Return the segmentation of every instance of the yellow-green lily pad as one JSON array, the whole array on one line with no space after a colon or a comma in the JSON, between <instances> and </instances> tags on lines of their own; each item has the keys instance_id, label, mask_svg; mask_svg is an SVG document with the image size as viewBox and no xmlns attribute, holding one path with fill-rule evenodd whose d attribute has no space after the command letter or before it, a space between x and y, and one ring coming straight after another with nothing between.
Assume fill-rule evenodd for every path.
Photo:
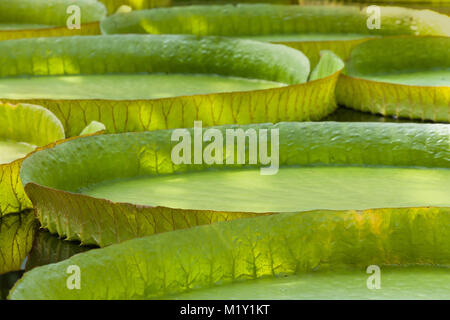
<instances>
[{"instance_id":1,"label":"yellow-green lily pad","mask_svg":"<svg viewBox=\"0 0 450 320\"><path fill-rule=\"evenodd\" d=\"M337 210L361 210L382 208L429 207L450 207L449 129L446 125L430 124L348 123L322 122L318 123L282 123L275 125L260 125L215 127L216 133L226 135L228 129L241 129L257 135L265 130L279 130L279 157L274 154L270 163L260 157L255 164L250 164L250 141L237 148L232 157L223 137L223 145L215 147L218 157L212 162L196 161L195 154L196 146L191 145L182 151L190 156L181 162L174 159L173 151L180 142L172 137L180 132L191 135L200 129L184 129L94 136L76 139L36 153L24 161L21 172L21 179L43 227L70 240L79 240L83 243L104 246L137 237L221 221L285 212L313 211L318 209ZM266 138L270 146L276 149L276 138L270 134ZM243 146L246 160L238 162ZM202 145L206 149L209 142Z\"/></svg>"},{"instance_id":2,"label":"yellow-green lily pad","mask_svg":"<svg viewBox=\"0 0 450 320\"><path fill-rule=\"evenodd\" d=\"M192 34L200 36L214 35L246 38L263 41L284 44L302 51L310 60L312 67L318 63L320 50L331 50L343 59L347 59L352 49L357 45L371 38L392 35L450 35L450 17L427 10L418 10L396 7L380 7L380 23L379 28L367 11L356 6L293 6L262 4L239 4L237 5L212 5L163 8L118 13L103 20L101 24L102 32L108 34L133 33L168 34Z\"/></svg>"},{"instance_id":3,"label":"yellow-green lily pad","mask_svg":"<svg viewBox=\"0 0 450 320\"><path fill-rule=\"evenodd\" d=\"M286 121L318 120L336 110L334 90L343 62L332 53L325 53L323 58L331 68L321 68L314 72L314 80L308 81L311 70L309 60L299 51L283 46L248 40L213 37L141 35L112 35L32 39L0 42L0 100L14 103L25 102L41 105L52 111L63 123L67 136L76 136L93 121L102 122L109 132L126 132L187 127L193 127L193 120L202 120L204 126Z\"/></svg>"},{"instance_id":4,"label":"yellow-green lily pad","mask_svg":"<svg viewBox=\"0 0 450 320\"><path fill-rule=\"evenodd\" d=\"M359 211L319 211L304 213L290 213L239 220L166 233L137 239L76 255L65 261L35 269L25 274L10 292L9 299L185 299L205 298L206 293L208 299L299 299L362 298L407 299L432 297L442 299L449 299L448 280L450 261L449 229L450 221L450 208L423 208L383 209ZM81 272L79 290L67 290L67 271L70 266L77 266ZM379 272L381 290L370 290L375 284L370 278L377 267Z\"/></svg>"},{"instance_id":5,"label":"yellow-green lily pad","mask_svg":"<svg viewBox=\"0 0 450 320\"><path fill-rule=\"evenodd\" d=\"M450 54L450 37L393 37L389 38L371 40L360 45L354 49L342 75L339 80L336 92L338 103L359 110L374 113L405 118L446 122L450 122Z\"/></svg>"},{"instance_id":6,"label":"yellow-green lily pad","mask_svg":"<svg viewBox=\"0 0 450 320\"><path fill-rule=\"evenodd\" d=\"M64 0L17 0L12 1L8 0L0 0L0 40L4 40L24 38L66 36L100 34L99 21L106 16L106 10L104 5L94 0L74 0L70 1Z\"/></svg>"},{"instance_id":7,"label":"yellow-green lily pad","mask_svg":"<svg viewBox=\"0 0 450 320\"><path fill-rule=\"evenodd\" d=\"M24 192L19 176L19 172L21 164L24 158L38 147L42 147L64 138L64 130L61 123L54 114L40 106L25 104L21 104L15 105L0 103L0 120L2 124L0 127L0 216L10 213L18 212L30 207L31 203Z\"/></svg>"},{"instance_id":8,"label":"yellow-green lily pad","mask_svg":"<svg viewBox=\"0 0 450 320\"><path fill-rule=\"evenodd\" d=\"M38 228L38 223L33 212L31 211L25 211L21 213L11 214L6 216L0 217L0 275L10 272L21 270L23 262L29 253L32 247L35 234Z\"/></svg>"}]
</instances>

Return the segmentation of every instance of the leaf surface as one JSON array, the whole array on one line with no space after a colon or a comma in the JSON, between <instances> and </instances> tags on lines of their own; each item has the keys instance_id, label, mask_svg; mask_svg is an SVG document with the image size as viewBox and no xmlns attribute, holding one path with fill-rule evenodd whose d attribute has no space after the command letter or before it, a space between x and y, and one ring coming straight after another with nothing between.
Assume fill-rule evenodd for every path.
<instances>
[{"instance_id":1,"label":"leaf surface","mask_svg":"<svg viewBox=\"0 0 450 320\"><path fill-rule=\"evenodd\" d=\"M229 285L213 287L201 290L192 290L182 294L165 296L160 299L205 300L226 299L252 300L277 299L286 300L373 300L377 299L384 300L430 300L434 299L443 300L450 298L450 266L380 266L380 289L369 289L367 282L374 286L370 279L374 271L368 273L366 268L346 268L342 270L337 270L320 272L316 271L304 274L262 279L251 281L237 282Z\"/></svg>"},{"instance_id":2,"label":"leaf surface","mask_svg":"<svg viewBox=\"0 0 450 320\"><path fill-rule=\"evenodd\" d=\"M173 130L105 135L77 139L34 154L25 160L21 174L22 181L36 209L37 215L43 227L70 240L80 240L84 243L104 246L136 237L221 221L280 212L325 209L363 209L382 206L394 207L405 206L448 206L449 129L446 125L426 124L340 123L324 122L320 123L282 123L275 125L226 126L217 128L223 133L229 128L254 129L279 129L280 139L279 152L280 174L271 176L259 176L260 163L252 166L244 165L173 164L171 156L172 149L179 141L170 141ZM252 196L260 197L251 207L240 198L254 189ZM401 194L396 186L408 184L407 175L411 176L409 193ZM110 189L102 194L99 190L117 182L114 198ZM418 197L414 190L426 188L428 192ZM268 196L271 184L274 188L274 195ZM255 181L246 185L249 175ZM214 196L223 192L225 198ZM93 187L92 196L86 191ZM191 190L185 193L185 187L198 190ZM362 202L355 201L362 196ZM141 185L135 184L143 179ZM225 191L230 192L227 199ZM381 169L369 169L373 166Z\"/></svg>"},{"instance_id":3,"label":"leaf surface","mask_svg":"<svg viewBox=\"0 0 450 320\"><path fill-rule=\"evenodd\" d=\"M336 91L338 103L358 110L392 116L441 122L450 122L450 57L448 53L450 49L450 37L395 37L368 41L356 47L353 51L342 76L339 80ZM388 49L390 54L386 55Z\"/></svg>"},{"instance_id":4,"label":"leaf surface","mask_svg":"<svg viewBox=\"0 0 450 320\"><path fill-rule=\"evenodd\" d=\"M221 0L138 0L140 1L132 0L97 0L104 4L107 8L110 14L117 12L118 9L123 6L127 6L134 10L140 10L152 8L175 6L181 6L197 4L220 4L224 2ZM289 4L298 4L297 0L234 0L230 0L226 3L266 3Z\"/></svg>"},{"instance_id":5,"label":"leaf surface","mask_svg":"<svg viewBox=\"0 0 450 320\"><path fill-rule=\"evenodd\" d=\"M25 77L35 81L43 77L73 76L75 81L71 88L77 89L77 76L104 76L108 74L153 74L157 73L218 75L277 82L287 84L281 87L259 90L198 94L156 99L124 99L120 97L121 87L116 88L117 96L84 99L60 99L53 96L34 97L27 93L21 97L10 91L0 92L1 100L12 102L25 101L43 106L52 111L63 123L67 136L76 136L92 121L102 122L109 132L126 132L191 127L194 120L202 120L204 126L273 122L319 120L336 109L334 94L335 86L340 70L326 77L306 83L310 70L308 59L300 52L284 46L253 41L212 37L200 38L193 36L113 35L114 36L28 39L0 43L0 84L6 81L10 84ZM6 52L16 53L11 55Z\"/></svg>"},{"instance_id":6,"label":"leaf surface","mask_svg":"<svg viewBox=\"0 0 450 320\"><path fill-rule=\"evenodd\" d=\"M407 208L397 210L383 209L360 211L318 211L306 213L290 213L239 220L166 233L137 239L76 255L65 261L34 269L24 275L9 295L9 299L158 299L169 295L245 281L249 282L265 277L271 279L276 276L302 274L315 270L324 271L342 267L365 268L369 265L418 264L449 265L450 261L450 248L448 240L450 236L450 208ZM81 270L81 290L68 290L66 286L67 268L76 264Z\"/></svg>"},{"instance_id":7,"label":"leaf surface","mask_svg":"<svg viewBox=\"0 0 450 320\"><path fill-rule=\"evenodd\" d=\"M85 35L100 34L99 21L106 16L106 10L103 5L95 0L75 0L71 1L63 0L49 0L45 1L27 0L14 1L4 0L0 0L0 40L6 40L23 38ZM68 10L71 5L77 6L80 10L80 29L70 29L66 26L69 19L74 12Z\"/></svg>"},{"instance_id":8,"label":"leaf surface","mask_svg":"<svg viewBox=\"0 0 450 320\"><path fill-rule=\"evenodd\" d=\"M0 218L0 274L4 274L13 271L21 270L22 263L32 248L34 237L38 227L38 224L32 211L26 211L21 213L13 214Z\"/></svg>"},{"instance_id":9,"label":"leaf surface","mask_svg":"<svg viewBox=\"0 0 450 320\"><path fill-rule=\"evenodd\" d=\"M17 143L27 143L30 151L37 147L41 147L64 138L64 130L60 121L49 111L39 106L26 104L13 105L0 103L0 117L2 125L0 127L0 140L5 141L11 141ZM22 161L27 152L21 157L14 159L10 157L8 162L0 164L0 216L14 212L18 212L30 207L31 203L25 194L19 176L19 172ZM3 149L2 152L8 152Z\"/></svg>"},{"instance_id":10,"label":"leaf surface","mask_svg":"<svg viewBox=\"0 0 450 320\"><path fill-rule=\"evenodd\" d=\"M141 10L115 14L102 21L101 26L102 32L109 34L120 33L181 34L233 36L273 42L287 45L303 52L308 56L313 67L317 64L322 50L330 50L334 52L344 60L348 58L350 52L356 45L373 37L392 35L450 35L450 18L432 11L422 11L397 7L379 7L382 19L381 28L367 28L368 16L365 8L361 9L357 6L293 6L262 4L239 4L237 5L205 5Z\"/></svg>"}]
</instances>

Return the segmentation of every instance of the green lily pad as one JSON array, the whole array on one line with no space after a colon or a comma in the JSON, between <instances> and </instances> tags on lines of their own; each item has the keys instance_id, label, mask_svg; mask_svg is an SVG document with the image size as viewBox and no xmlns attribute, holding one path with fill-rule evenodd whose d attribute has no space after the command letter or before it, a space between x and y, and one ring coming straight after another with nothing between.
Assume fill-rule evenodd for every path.
<instances>
[{"instance_id":1,"label":"green lily pad","mask_svg":"<svg viewBox=\"0 0 450 320\"><path fill-rule=\"evenodd\" d=\"M64 129L61 123L55 115L48 110L40 106L27 104L23 104L13 105L0 103L0 121L2 125L0 128L0 216L21 211L33 207L25 193L19 177L20 169L22 162L27 156L36 151L54 146L65 141ZM90 135L99 134L104 132L104 124L97 122L93 122L82 131L81 135Z\"/></svg>"},{"instance_id":2,"label":"green lily pad","mask_svg":"<svg viewBox=\"0 0 450 320\"><path fill-rule=\"evenodd\" d=\"M368 289L367 282L369 275L365 268L322 272L312 272L300 275L293 275L242 282L200 290L193 290L189 292L177 295L171 295L159 298L174 300L206 300L225 299L248 300L280 299L287 300L292 299L301 300L322 299L331 300L335 299L344 300L354 299L358 300L365 299L401 300L450 299L450 266L388 266L380 267L380 289Z\"/></svg>"},{"instance_id":3,"label":"green lily pad","mask_svg":"<svg viewBox=\"0 0 450 320\"><path fill-rule=\"evenodd\" d=\"M5 40L23 38L66 36L96 34L100 34L99 21L106 16L106 10L103 5L95 0L48 0L44 1L28 0L13 1L7 0L0 0L0 40ZM67 27L67 22L70 18L73 12L68 10L71 5L76 6L80 9L80 29L71 29Z\"/></svg>"},{"instance_id":4,"label":"green lily pad","mask_svg":"<svg viewBox=\"0 0 450 320\"><path fill-rule=\"evenodd\" d=\"M86 135L90 135L100 133L104 133L106 130L106 128L104 124L100 122L96 121L93 121L81 131L80 136Z\"/></svg>"},{"instance_id":5,"label":"green lily pad","mask_svg":"<svg viewBox=\"0 0 450 320\"><path fill-rule=\"evenodd\" d=\"M1 140L0 143L0 164L4 164L12 162L16 160L25 157L29 153L35 150L35 146L31 145L28 143L5 140Z\"/></svg>"},{"instance_id":6,"label":"green lily pad","mask_svg":"<svg viewBox=\"0 0 450 320\"><path fill-rule=\"evenodd\" d=\"M298 0L298 3L304 5L312 5L310 4L319 5L357 5L361 6L372 5L385 5L407 7L409 8L431 10L447 14L448 16L450 13L450 0L374 0L376 1L370 0Z\"/></svg>"},{"instance_id":7,"label":"green lily pad","mask_svg":"<svg viewBox=\"0 0 450 320\"><path fill-rule=\"evenodd\" d=\"M261 90L286 86L288 84L272 81L248 79L240 77L227 77L214 75L196 74L176 74L154 73L155 74L93 75L61 76L48 76L36 77L36 79L22 78L4 79L5 85L0 86L0 94L7 99L41 99L45 98L50 100L65 99L69 100L92 99L109 99L113 97L117 100L144 99L157 99L190 95L226 92ZM10 87L14 87L14 91L7 91ZM121 90L117 91L119 85Z\"/></svg>"},{"instance_id":8,"label":"green lily pad","mask_svg":"<svg viewBox=\"0 0 450 320\"><path fill-rule=\"evenodd\" d=\"M340 104L359 110L386 115L416 119L446 122L450 121L450 57L448 53L450 49L450 37L394 37L393 38L377 39L365 42L354 49L337 86L337 99Z\"/></svg>"},{"instance_id":9,"label":"green lily pad","mask_svg":"<svg viewBox=\"0 0 450 320\"><path fill-rule=\"evenodd\" d=\"M296 0L137 0L97 0L104 4L108 10L108 13L115 13L119 9L124 6L128 7L132 10L138 10L161 7L179 6L199 4L219 4L242 3L260 3L289 4L296 4L299 2Z\"/></svg>"},{"instance_id":10,"label":"green lily pad","mask_svg":"<svg viewBox=\"0 0 450 320\"><path fill-rule=\"evenodd\" d=\"M26 102L41 105L52 111L63 123L67 136L75 136L92 121L101 121L109 132L131 132L192 126L194 120L202 120L205 126L238 123L238 124L287 121L319 120L336 109L334 90L342 64L339 58L329 54L323 57L331 67L320 73L321 79L307 82L310 71L309 61L301 52L287 47L254 41L214 37L139 35L113 35L34 39L0 42L0 100L12 102Z\"/></svg>"},{"instance_id":11,"label":"green lily pad","mask_svg":"<svg viewBox=\"0 0 450 320\"><path fill-rule=\"evenodd\" d=\"M334 293L342 293L351 298L353 289L361 293L370 275L363 279L360 272L372 264L381 267L381 289L378 294L373 292L372 297L380 297L386 285L386 298L402 298L411 287L413 297L430 291L430 283L421 288L417 286L429 278L435 284L439 276L443 282L449 275L444 269L432 268L385 269L387 265L420 266L427 265L448 267L450 263L450 246L448 241L450 229L450 208L425 208L381 209L361 211L320 211L301 213L289 213L220 223L130 240L122 243L76 255L62 262L34 269L26 274L10 292L9 299L154 299L173 298L185 292L189 297L202 297L202 290L212 294L207 298L232 298L237 290L259 292L265 299L288 298L318 298L329 297ZM67 271L70 266L77 266L81 272L80 290L69 290L67 286L68 275ZM442 298L448 298L448 291L436 290L435 294ZM354 272L343 275L341 269L354 268ZM332 283L343 284L340 288L330 287ZM400 284L396 291L391 284ZM404 280L409 275L414 279ZM322 275L316 272L330 272ZM418 280L421 275L426 278ZM291 288L286 287L290 281Z\"/></svg>"},{"instance_id":12,"label":"green lily pad","mask_svg":"<svg viewBox=\"0 0 450 320\"><path fill-rule=\"evenodd\" d=\"M39 106L26 104L13 105L0 103L0 121L2 124L0 127L0 216L10 213L18 212L31 207L31 203L24 192L19 176L19 172L22 161L27 155L38 147L42 147L64 138L64 130L60 121L49 111Z\"/></svg>"},{"instance_id":13,"label":"green lily pad","mask_svg":"<svg viewBox=\"0 0 450 320\"><path fill-rule=\"evenodd\" d=\"M21 270L22 264L25 259L32 248L34 236L38 228L38 224L32 211L24 211L23 213L11 214L0 218L0 274L4 274L13 271Z\"/></svg>"},{"instance_id":14,"label":"green lily pad","mask_svg":"<svg viewBox=\"0 0 450 320\"><path fill-rule=\"evenodd\" d=\"M115 202L126 202L150 206L160 206L176 208L228 211L238 211L244 209L253 212L287 212L312 210L320 208L325 209L363 209L381 207L445 206L450 204L448 200L450 184L450 170L442 170L431 174L430 170L397 168L333 167L289 167L281 169L277 174L268 177L261 175L259 170L239 170L235 172L217 171L185 174L181 177L174 175L156 177L152 176L105 182L83 189L81 193L97 198L108 199ZM216 181L213 194L209 181ZM337 187L340 191L336 192Z\"/></svg>"},{"instance_id":15,"label":"green lily pad","mask_svg":"<svg viewBox=\"0 0 450 320\"><path fill-rule=\"evenodd\" d=\"M249 141L245 142L246 163L237 165L237 149L232 158L225 142L216 150L222 150L223 164L201 164L173 163L172 152L179 142L172 140L173 130L95 136L77 139L34 154L24 161L20 175L26 191L33 203L42 226L70 240L79 240L83 243L104 246L132 238L220 221L284 212L309 211L319 209L338 210L435 206L440 207L450 206L449 129L446 125L428 124L340 123L325 122L321 123L283 123L274 125L225 126L216 128L225 135L227 129L279 129L279 169L276 175L260 175L268 167L259 162L249 166ZM193 129L186 129L182 132L192 133ZM190 159L195 155L192 148ZM272 165L277 161L274 155Z\"/></svg>"},{"instance_id":16,"label":"green lily pad","mask_svg":"<svg viewBox=\"0 0 450 320\"><path fill-rule=\"evenodd\" d=\"M97 0L103 3L107 9L109 14L115 13L117 10L123 6L127 6L134 10L138 10L146 8L161 7L170 6L173 0L138 0L140 1L132 0Z\"/></svg>"},{"instance_id":17,"label":"green lily pad","mask_svg":"<svg viewBox=\"0 0 450 320\"><path fill-rule=\"evenodd\" d=\"M201 36L212 35L238 37L284 44L302 51L310 60L313 67L318 63L320 50L331 50L343 59L347 58L355 46L373 37L392 35L450 35L450 18L432 11L424 11L395 7L380 7L380 14L382 21L380 28L368 28L369 16L364 8L348 6L341 7L331 6L294 6L259 4L240 4L236 5L213 5L164 8L117 13L105 19L101 23L102 32L107 34L128 33L172 34L192 34Z\"/></svg>"}]
</instances>

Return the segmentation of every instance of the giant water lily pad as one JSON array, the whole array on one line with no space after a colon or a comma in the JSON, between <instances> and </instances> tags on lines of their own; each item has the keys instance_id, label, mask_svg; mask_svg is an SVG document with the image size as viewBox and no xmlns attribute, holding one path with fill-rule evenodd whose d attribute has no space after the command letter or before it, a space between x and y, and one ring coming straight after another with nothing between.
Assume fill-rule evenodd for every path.
<instances>
[{"instance_id":1,"label":"giant water lily pad","mask_svg":"<svg viewBox=\"0 0 450 320\"><path fill-rule=\"evenodd\" d=\"M192 290L186 293L163 296L158 299L179 300L206 300L229 299L243 300L274 299L318 300L327 299L346 300L377 299L388 300L392 299L397 300L434 300L450 298L450 266L432 266L428 265L420 266L398 266L387 265L380 268L380 286L378 291L369 280L369 288L367 282L374 270L369 268L369 273L366 267L360 268L347 268L343 270L320 272L312 272L304 274L262 279L251 281L238 282L222 286L217 286L199 290Z\"/></svg>"},{"instance_id":2,"label":"giant water lily pad","mask_svg":"<svg viewBox=\"0 0 450 320\"><path fill-rule=\"evenodd\" d=\"M212 162L197 161L194 150L200 145L188 147L181 153L178 131L168 130L140 133L113 134L77 139L34 154L24 161L20 176L33 203L42 226L70 240L80 240L85 244L96 244L104 246L136 237L220 221L284 212L314 211L318 209L339 210L414 207L450 207L449 126L433 124L324 123L283 123L275 125L258 125L217 127L215 132L224 134L223 146L205 142L204 149L215 155ZM269 140L269 145L260 144L259 153L267 147L271 158L267 161L260 155L255 164L249 166L250 145L248 141L233 151L227 147L225 136L227 129L244 129L256 137L259 131L263 141ZM271 129L279 131L279 171L273 170L277 165L276 144ZM172 154L186 154L185 160L181 162ZM238 154L242 155L243 146L246 156L238 163ZM269 136L265 138L263 129L269 129ZM183 129L183 134L192 133L192 129Z\"/></svg>"},{"instance_id":3,"label":"giant water lily pad","mask_svg":"<svg viewBox=\"0 0 450 320\"><path fill-rule=\"evenodd\" d=\"M25 211L21 213L11 214L0 218L0 275L13 271L21 270L24 260L32 248L34 237L38 227L38 224L32 211Z\"/></svg>"},{"instance_id":4,"label":"giant water lily pad","mask_svg":"<svg viewBox=\"0 0 450 320\"><path fill-rule=\"evenodd\" d=\"M27 155L38 147L44 146L64 138L64 130L60 121L49 111L39 106L26 104L13 105L0 103L0 120L1 124L0 129L0 216L10 213L20 211L30 207L31 203L24 192L19 176L19 172L22 161Z\"/></svg>"},{"instance_id":5,"label":"giant water lily pad","mask_svg":"<svg viewBox=\"0 0 450 320\"><path fill-rule=\"evenodd\" d=\"M358 7L312 6L291 6L256 4L238 4L240 5L198 6L164 8L118 13L103 20L101 24L102 32L109 34L114 33L186 34L232 36L284 44L300 50L308 56L313 67L318 63L320 50L331 50L345 60L354 46L373 37L391 35L450 35L450 17L433 12L393 7L380 7L380 14L382 21L380 28L368 28L369 15L366 10Z\"/></svg>"},{"instance_id":6,"label":"giant water lily pad","mask_svg":"<svg viewBox=\"0 0 450 320\"><path fill-rule=\"evenodd\" d=\"M446 122L450 121L450 37L400 37L371 40L358 46L352 53L337 87L337 98L339 103L354 109L387 115L416 119Z\"/></svg>"},{"instance_id":7,"label":"giant water lily pad","mask_svg":"<svg viewBox=\"0 0 450 320\"><path fill-rule=\"evenodd\" d=\"M313 4L316 5L358 5L362 6L373 5L385 5L406 7L410 8L431 10L447 14L448 16L450 13L450 0L374 0L376 1L370 0L298 0L298 4L309 5ZM149 1L154 1L152 0L146 0Z\"/></svg>"},{"instance_id":8,"label":"giant water lily pad","mask_svg":"<svg viewBox=\"0 0 450 320\"><path fill-rule=\"evenodd\" d=\"M15 1L7 0L0 0L0 40L37 37L48 37L96 34L100 34L99 21L106 16L106 10L104 6L95 0L20 0ZM68 28L67 21L72 25L75 20L70 17L75 13L73 5L79 8L80 18L80 28Z\"/></svg>"},{"instance_id":9,"label":"giant water lily pad","mask_svg":"<svg viewBox=\"0 0 450 320\"><path fill-rule=\"evenodd\" d=\"M126 7L132 10L138 10L161 7L178 6L198 4L209 4L240 3L262 3L287 4L298 4L298 0L97 0L104 4L108 10L109 13L114 13L118 10L122 8Z\"/></svg>"},{"instance_id":10,"label":"giant water lily pad","mask_svg":"<svg viewBox=\"0 0 450 320\"><path fill-rule=\"evenodd\" d=\"M133 10L137 10L149 8L160 7L170 6L173 0L117 0L97 0L103 3L107 9L110 14L115 12L123 6L127 6Z\"/></svg>"},{"instance_id":11,"label":"giant water lily pad","mask_svg":"<svg viewBox=\"0 0 450 320\"><path fill-rule=\"evenodd\" d=\"M22 162L26 157L32 153L42 149L49 148L55 145L66 141L63 126L56 116L48 110L40 106L27 104L19 104L15 105L0 103L0 121L2 125L0 128L0 216L21 211L27 209L31 208L31 203L24 191L19 175ZM98 122L92 122L82 130L81 135L90 135L103 133L105 128L103 124Z\"/></svg>"},{"instance_id":12,"label":"giant water lily pad","mask_svg":"<svg viewBox=\"0 0 450 320\"><path fill-rule=\"evenodd\" d=\"M10 292L9 299L144 299L203 298L208 294L207 299L250 299L254 298L271 299L301 299L336 298L335 294L348 298L362 297L392 299L426 297L449 298L448 283L450 259L450 246L448 240L450 236L450 208L426 208L382 209L359 211L320 211L301 213L291 213L246 219L182 230L136 239L74 256L63 262L34 269L23 277ZM362 274L369 265L381 267L381 290L369 290L367 286L369 274ZM67 290L67 271L70 266L77 266L80 272L80 290ZM431 291L432 286L440 282L440 286ZM387 265L406 266L401 268Z\"/></svg>"},{"instance_id":13,"label":"giant water lily pad","mask_svg":"<svg viewBox=\"0 0 450 320\"><path fill-rule=\"evenodd\" d=\"M53 112L63 123L68 136L76 135L93 120L102 122L110 132L141 131L192 126L194 120L202 120L205 126L235 123L241 124L266 122L318 120L336 109L334 91L339 72L343 65L342 61L330 52L325 52L323 59L332 68L321 68L313 72L315 80L307 82L310 71L309 61L301 52L284 46L253 41L212 37L140 35L113 35L34 39L26 39L0 42L0 99L7 101L31 102L44 106Z\"/></svg>"}]
</instances>

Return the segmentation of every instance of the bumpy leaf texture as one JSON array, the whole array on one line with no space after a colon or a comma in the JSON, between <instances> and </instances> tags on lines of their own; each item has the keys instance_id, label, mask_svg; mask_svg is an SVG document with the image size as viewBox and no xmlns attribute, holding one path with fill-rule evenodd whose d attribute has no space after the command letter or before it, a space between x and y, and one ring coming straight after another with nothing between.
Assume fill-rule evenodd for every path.
<instances>
[{"instance_id":1,"label":"bumpy leaf texture","mask_svg":"<svg viewBox=\"0 0 450 320\"><path fill-rule=\"evenodd\" d=\"M67 136L75 136L92 121L101 121L110 132L127 132L188 127L192 127L194 120L202 120L204 126L209 126L236 123L240 124L289 121L319 120L336 109L334 92L341 65L337 60L333 73L314 81L306 82L310 73L309 60L301 53L288 47L253 41L213 37L199 38L194 36L116 35L111 36L50 38L42 39L24 39L12 42L0 42L0 77L79 75L101 75L115 73L130 74L154 72L165 73L192 73L215 74L273 81L287 84L287 86L262 90L228 92L155 99L136 99L126 100L112 96L108 99L64 99L23 97L19 96L0 97L4 101L25 101L43 106L52 111L63 123ZM116 93L122 89L118 86Z\"/></svg>"},{"instance_id":2,"label":"bumpy leaf texture","mask_svg":"<svg viewBox=\"0 0 450 320\"><path fill-rule=\"evenodd\" d=\"M336 212L320 211L305 213L293 213L239 220L166 233L132 240L119 244L74 256L63 262L34 269L24 275L9 295L10 299L156 299L168 295L240 281L291 274L300 274L314 270L323 270L345 266L358 266L394 264L450 264L450 208L407 208L395 210L388 209ZM80 290L69 290L66 285L68 267L76 265L81 269Z\"/></svg>"},{"instance_id":3,"label":"bumpy leaf texture","mask_svg":"<svg viewBox=\"0 0 450 320\"><path fill-rule=\"evenodd\" d=\"M221 221L268 214L264 212L254 212L245 208L233 212L220 210L199 210L161 206L138 205L134 203L114 202L80 193L81 189L103 182L142 176L155 176L179 173L200 172L210 169L220 170L245 168L245 165L229 165L185 164L175 165L171 158L172 149L177 142L171 141L172 130L106 135L78 139L35 154L24 161L20 177L32 201L41 224L52 232L72 240L80 240L84 243L104 246L136 237ZM441 168L445 170L449 168L449 129L447 125L430 124L337 123L324 122L320 123L282 123L275 125L258 125L238 126L242 129L279 129L280 139L280 166L308 166L312 165L331 166L335 165L409 167ZM228 129L236 126L216 127L223 133ZM210 180L210 188L214 190L214 180Z\"/></svg>"},{"instance_id":4,"label":"bumpy leaf texture","mask_svg":"<svg viewBox=\"0 0 450 320\"><path fill-rule=\"evenodd\" d=\"M281 43L299 50L306 54L314 67L318 62L321 50L331 50L343 59L347 59L351 51L356 45L374 37L396 35L450 35L450 17L430 11L424 11L395 7L379 7L382 20L380 28L368 28L367 24L369 16L365 8L361 9L357 6L294 6L259 4L240 4L236 5L212 5L166 8L128 12L114 15L102 21L101 26L102 32L107 34L122 33L181 34L232 36Z\"/></svg>"},{"instance_id":5,"label":"bumpy leaf texture","mask_svg":"<svg viewBox=\"0 0 450 320\"><path fill-rule=\"evenodd\" d=\"M390 38L370 40L358 46L353 50L344 72L339 80L336 91L338 103L358 110L385 115L415 119L442 122L450 122L450 57L448 53L450 49L450 37L396 37ZM397 76L396 82L392 82L392 76ZM419 83L408 83L411 79Z\"/></svg>"}]
</instances>

